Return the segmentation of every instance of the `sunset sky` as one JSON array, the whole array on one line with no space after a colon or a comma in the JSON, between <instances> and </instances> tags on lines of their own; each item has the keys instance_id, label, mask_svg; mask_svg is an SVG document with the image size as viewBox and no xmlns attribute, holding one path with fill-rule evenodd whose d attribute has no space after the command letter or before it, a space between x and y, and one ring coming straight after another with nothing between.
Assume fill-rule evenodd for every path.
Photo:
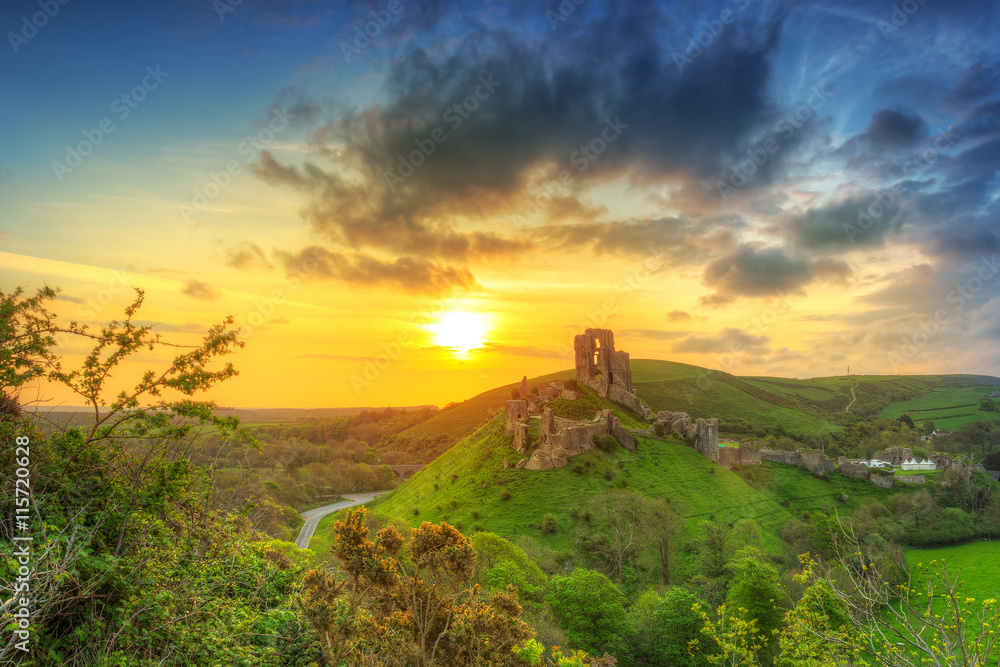
<instances>
[{"instance_id":1,"label":"sunset sky","mask_svg":"<svg viewBox=\"0 0 1000 667\"><path fill-rule=\"evenodd\" d=\"M0 9L5 44L0 49L0 290L59 286L61 315L91 324L120 317L136 286L147 291L141 317L174 342L190 343L229 313L241 323L246 347L232 360L242 374L209 396L222 405L295 407L445 404L496 386L573 366L572 338L588 327L610 327L631 357L669 359L744 374L808 377L852 373L1000 373L1000 67L998 3L932 0L897 2L535 2L232 0L129 1L9 0ZM63 391L45 386L32 391L65 406L81 402ZM148 356L125 369L122 382L165 358ZM62 348L72 361L85 347L73 340Z\"/></svg>"}]
</instances>

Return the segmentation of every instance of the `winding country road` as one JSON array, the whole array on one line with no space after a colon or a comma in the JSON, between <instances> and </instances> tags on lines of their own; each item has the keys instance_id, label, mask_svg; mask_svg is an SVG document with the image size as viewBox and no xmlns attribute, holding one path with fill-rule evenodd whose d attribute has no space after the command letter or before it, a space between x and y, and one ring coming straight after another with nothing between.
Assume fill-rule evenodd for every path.
<instances>
[{"instance_id":1,"label":"winding country road","mask_svg":"<svg viewBox=\"0 0 1000 667\"><path fill-rule=\"evenodd\" d=\"M295 542L296 546L302 549L306 549L319 523L322 518L339 510L370 501L376 497L388 492L386 491L372 493L360 494L347 494L343 496L346 500L340 502L306 511L300 514L305 521Z\"/></svg>"}]
</instances>

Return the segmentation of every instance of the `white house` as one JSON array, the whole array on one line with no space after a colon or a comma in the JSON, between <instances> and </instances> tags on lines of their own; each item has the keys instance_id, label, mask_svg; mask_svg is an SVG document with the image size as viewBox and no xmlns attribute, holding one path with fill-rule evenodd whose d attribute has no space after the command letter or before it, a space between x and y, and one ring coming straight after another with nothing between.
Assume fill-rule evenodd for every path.
<instances>
[{"instance_id":1,"label":"white house","mask_svg":"<svg viewBox=\"0 0 1000 667\"><path fill-rule=\"evenodd\" d=\"M905 460L901 465L902 470L935 470L936 466L933 461L927 460L918 461L917 457Z\"/></svg>"}]
</instances>

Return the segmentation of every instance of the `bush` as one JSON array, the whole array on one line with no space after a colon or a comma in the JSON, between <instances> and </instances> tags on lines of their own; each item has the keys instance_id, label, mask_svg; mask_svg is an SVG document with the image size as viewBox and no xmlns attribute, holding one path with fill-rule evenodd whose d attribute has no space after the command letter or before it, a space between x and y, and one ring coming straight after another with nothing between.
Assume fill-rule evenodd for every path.
<instances>
[{"instance_id":1,"label":"bush","mask_svg":"<svg viewBox=\"0 0 1000 667\"><path fill-rule=\"evenodd\" d=\"M451 477L451 483L454 484L459 478L460 477L456 474L452 474Z\"/></svg>"},{"instance_id":2,"label":"bush","mask_svg":"<svg viewBox=\"0 0 1000 667\"><path fill-rule=\"evenodd\" d=\"M594 437L594 442L598 449L605 452L610 452L615 450L619 446L619 442L614 436L608 435L599 435Z\"/></svg>"},{"instance_id":3,"label":"bush","mask_svg":"<svg viewBox=\"0 0 1000 667\"><path fill-rule=\"evenodd\" d=\"M435 491L439 490L439 485L436 483L434 483L433 486L435 490Z\"/></svg>"},{"instance_id":4,"label":"bush","mask_svg":"<svg viewBox=\"0 0 1000 667\"><path fill-rule=\"evenodd\" d=\"M477 520L480 518L478 511L475 511L471 512L472 517Z\"/></svg>"},{"instance_id":5,"label":"bush","mask_svg":"<svg viewBox=\"0 0 1000 667\"><path fill-rule=\"evenodd\" d=\"M505 501L510 499L511 498L511 494L509 492L505 491L501 494L500 498Z\"/></svg>"},{"instance_id":6,"label":"bush","mask_svg":"<svg viewBox=\"0 0 1000 667\"><path fill-rule=\"evenodd\" d=\"M664 437L665 433L665 428L664 424L660 423L656 423L654 426L654 434L660 437Z\"/></svg>"},{"instance_id":7,"label":"bush","mask_svg":"<svg viewBox=\"0 0 1000 667\"><path fill-rule=\"evenodd\" d=\"M411 509L411 511L414 516L418 516L420 513L420 509L415 507Z\"/></svg>"},{"instance_id":8,"label":"bush","mask_svg":"<svg viewBox=\"0 0 1000 667\"><path fill-rule=\"evenodd\" d=\"M546 534L556 534L559 530L559 525L557 519L553 514L549 513L544 515L541 526L542 532Z\"/></svg>"}]
</instances>

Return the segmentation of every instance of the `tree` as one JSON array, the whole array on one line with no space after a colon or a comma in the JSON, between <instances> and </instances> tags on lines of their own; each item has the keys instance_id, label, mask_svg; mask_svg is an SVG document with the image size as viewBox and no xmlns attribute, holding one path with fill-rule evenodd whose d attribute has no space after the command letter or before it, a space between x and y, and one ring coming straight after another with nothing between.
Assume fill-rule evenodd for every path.
<instances>
[{"instance_id":1,"label":"tree","mask_svg":"<svg viewBox=\"0 0 1000 667\"><path fill-rule=\"evenodd\" d=\"M583 568L577 568L568 575L555 577L551 582L547 600L561 626L566 630L571 644L586 651L599 653L606 651L616 654L623 649L625 640L632 632L624 606L624 597L617 587L601 573Z\"/></svg>"},{"instance_id":2,"label":"tree","mask_svg":"<svg viewBox=\"0 0 1000 667\"><path fill-rule=\"evenodd\" d=\"M903 413L899 418L899 422L906 425L908 428L913 429L915 428L915 424L909 414Z\"/></svg>"},{"instance_id":3,"label":"tree","mask_svg":"<svg viewBox=\"0 0 1000 667\"><path fill-rule=\"evenodd\" d=\"M212 505L212 478L192 465L185 455L185 438L197 423L210 423L234 442L250 441L235 419L217 418L213 404L192 397L237 374L231 363L216 368L215 360L242 347L230 318L209 329L200 345L189 346L160 371L146 371L132 388L109 397L107 388L126 360L171 344L134 320L144 298L140 290L121 322L111 322L93 331L76 323L62 323L45 306L59 291L46 288L27 299L20 288L9 294L0 293L0 383L6 399L2 426L4 442L14 434L29 442L33 513L27 531L33 540L32 619L34 664L154 664L168 659L179 664L303 664L310 648L291 603L303 563L300 553L263 538L243 515L221 511ZM93 417L85 426L43 434L17 404L18 391L27 381L61 381L88 404ZM80 368L66 371L55 348L57 333L93 345ZM11 531L5 522L0 543L0 582L13 582ZM0 516L13 516L13 480L3 476ZM0 470L14 470L14 448L0 448ZM0 661L8 660L11 644L0 646Z\"/></svg>"},{"instance_id":4,"label":"tree","mask_svg":"<svg viewBox=\"0 0 1000 667\"><path fill-rule=\"evenodd\" d=\"M680 521L675 512L661 499L654 499L635 491L612 489L595 496L588 507L591 514L590 530L585 537L585 550L609 569L617 582L621 583L624 568L635 561L638 555L650 548L655 550L659 563L662 583L668 583L670 573L670 537L679 529Z\"/></svg>"},{"instance_id":5,"label":"tree","mask_svg":"<svg viewBox=\"0 0 1000 667\"><path fill-rule=\"evenodd\" d=\"M520 620L521 609L515 591L509 587L485 599L472 581L477 565L477 555L469 540L447 523L433 524L426 522L412 530L408 544L394 527L383 528L371 539L364 521L366 512L364 508L349 512L344 520L334 524L336 540L332 549L345 579L320 569L307 572L303 585L302 604L304 616L319 635L327 664L390 665L480 664L519 665L514 649L532 636L530 628Z\"/></svg>"},{"instance_id":6,"label":"tree","mask_svg":"<svg viewBox=\"0 0 1000 667\"><path fill-rule=\"evenodd\" d=\"M643 595L632 610L636 631L632 652L637 665L672 665L676 667L701 667L709 664L705 654L689 652L689 644L701 636L702 618L693 610L696 604L704 604L692 593L682 588L673 587L668 589L661 598L653 589Z\"/></svg>"},{"instance_id":7,"label":"tree","mask_svg":"<svg viewBox=\"0 0 1000 667\"><path fill-rule=\"evenodd\" d=\"M746 547L737 553L727 567L731 574L731 582L726 601L726 607L733 610L746 610L751 618L755 619L759 632L770 638L782 624L784 595L780 586L780 578L776 569L766 561L766 554L753 547Z\"/></svg>"},{"instance_id":8,"label":"tree","mask_svg":"<svg viewBox=\"0 0 1000 667\"><path fill-rule=\"evenodd\" d=\"M826 583L825 588L841 602L857 632L846 632L839 628L802 624L803 629L843 654L865 653L874 656L878 664L890 667L913 667L926 664L966 666L996 664L996 654L1000 647L1000 607L995 599L976 600L964 594L961 573L950 570L945 562L921 563L898 584L890 563L875 552L846 524L837 543L837 561L823 568L807 559L805 571L814 583L822 578Z\"/></svg>"}]
</instances>

